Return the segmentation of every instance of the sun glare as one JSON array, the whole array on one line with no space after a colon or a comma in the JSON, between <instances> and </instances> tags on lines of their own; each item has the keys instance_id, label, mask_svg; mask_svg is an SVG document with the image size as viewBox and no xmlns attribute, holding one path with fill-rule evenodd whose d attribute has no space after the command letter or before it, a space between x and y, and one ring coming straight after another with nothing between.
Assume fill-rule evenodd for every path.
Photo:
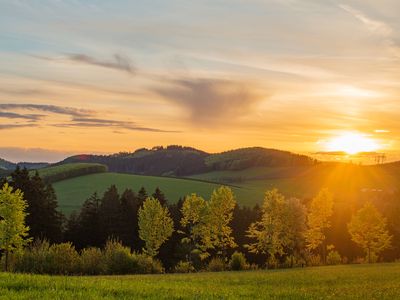
<instances>
[{"instance_id":1,"label":"sun glare","mask_svg":"<svg viewBox=\"0 0 400 300\"><path fill-rule=\"evenodd\" d=\"M326 147L328 151L342 151L352 155L362 152L368 152L375 151L379 149L378 143L371 138L367 137L364 135L357 133L346 133L339 136L335 137L331 139L327 142Z\"/></svg>"}]
</instances>

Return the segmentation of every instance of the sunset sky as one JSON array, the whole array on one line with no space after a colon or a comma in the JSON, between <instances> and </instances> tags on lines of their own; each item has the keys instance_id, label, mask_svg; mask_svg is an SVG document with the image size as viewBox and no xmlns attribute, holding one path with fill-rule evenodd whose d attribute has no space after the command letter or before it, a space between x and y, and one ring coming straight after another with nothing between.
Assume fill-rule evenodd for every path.
<instances>
[{"instance_id":1,"label":"sunset sky","mask_svg":"<svg viewBox=\"0 0 400 300\"><path fill-rule=\"evenodd\" d=\"M319 0L222 0L202 1L174 0L158 1L0 0L0 157L13 160L57 160L67 155L81 153L110 153L157 145L180 144L213 152L248 146L260 146L300 152L348 150L338 144L356 140L363 145L359 151L397 151L400 147L400 0L323 1Z\"/></svg>"}]
</instances>

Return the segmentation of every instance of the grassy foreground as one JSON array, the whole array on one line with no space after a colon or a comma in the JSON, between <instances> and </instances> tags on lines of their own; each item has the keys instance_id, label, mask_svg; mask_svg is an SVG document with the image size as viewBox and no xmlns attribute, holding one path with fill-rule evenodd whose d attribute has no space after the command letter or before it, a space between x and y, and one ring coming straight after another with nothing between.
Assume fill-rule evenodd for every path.
<instances>
[{"instance_id":1,"label":"grassy foreground","mask_svg":"<svg viewBox=\"0 0 400 300\"><path fill-rule=\"evenodd\" d=\"M400 264L396 263L390 264L360 265L351 265L284 270L187 274L149 275L119 276L77 277L48 276L36 275L21 275L0 273L0 299L144 299L278 299L400 299Z\"/></svg>"}]
</instances>

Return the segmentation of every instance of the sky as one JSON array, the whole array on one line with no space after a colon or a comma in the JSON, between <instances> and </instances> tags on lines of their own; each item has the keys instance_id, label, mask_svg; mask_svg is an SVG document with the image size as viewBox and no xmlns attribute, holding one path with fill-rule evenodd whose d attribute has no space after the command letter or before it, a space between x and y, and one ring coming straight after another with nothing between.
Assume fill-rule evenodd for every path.
<instances>
[{"instance_id":1,"label":"sky","mask_svg":"<svg viewBox=\"0 0 400 300\"><path fill-rule=\"evenodd\" d=\"M334 137L354 134L373 140L378 151L395 151L399 150L400 72L400 0L323 1L319 0L205 0L199 1L177 0L154 1L30 0L0 0L0 157L12 160L32 160L55 161L68 155L82 153L111 153L158 145L178 144L215 152L241 147L260 146L304 153L338 149L328 149Z\"/></svg>"}]
</instances>

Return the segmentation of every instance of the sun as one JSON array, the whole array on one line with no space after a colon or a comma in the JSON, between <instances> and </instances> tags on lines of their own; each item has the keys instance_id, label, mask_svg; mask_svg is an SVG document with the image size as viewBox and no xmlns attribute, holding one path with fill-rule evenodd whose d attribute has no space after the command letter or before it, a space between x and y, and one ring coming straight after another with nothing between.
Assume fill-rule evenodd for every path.
<instances>
[{"instance_id":1,"label":"sun","mask_svg":"<svg viewBox=\"0 0 400 300\"><path fill-rule=\"evenodd\" d=\"M362 152L369 152L376 151L380 148L378 143L374 140L362 134L358 133L345 133L328 140L326 145L327 151L341 151L346 153L352 155Z\"/></svg>"}]
</instances>

